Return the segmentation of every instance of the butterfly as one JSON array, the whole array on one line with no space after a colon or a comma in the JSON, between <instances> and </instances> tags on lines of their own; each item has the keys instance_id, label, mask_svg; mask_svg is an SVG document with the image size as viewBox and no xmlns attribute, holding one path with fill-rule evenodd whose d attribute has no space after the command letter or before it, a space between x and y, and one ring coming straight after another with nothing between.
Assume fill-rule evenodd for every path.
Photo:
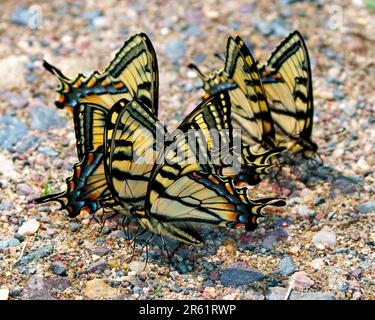
<instances>
[{"instance_id":1,"label":"butterfly","mask_svg":"<svg viewBox=\"0 0 375 320\"><path fill-rule=\"evenodd\" d=\"M135 206L129 209L131 213L141 226L155 234L169 237L188 244L200 244L203 240L196 226L206 224L234 228L240 228L244 227L248 230L253 230L257 225L257 219L263 215L262 209L267 205L280 206L286 205L284 199L276 198L266 198L254 200L249 197L249 188L244 186L239 187L235 185L233 177L221 175L218 169L216 155L212 154L212 145L215 138L212 134L216 128L219 132L224 128L216 127L217 121L208 121L217 112L223 120L227 121L221 114L223 103L228 101L228 93L220 93L203 101L178 127L175 132L169 136L172 137L159 153L151 171L145 198L144 206ZM144 120L139 113L135 122L144 123L152 119L152 114ZM226 143L232 144L232 137L228 135ZM123 132L126 136L129 126L125 126ZM228 155L224 153L224 158Z\"/></svg>"},{"instance_id":2,"label":"butterfly","mask_svg":"<svg viewBox=\"0 0 375 320\"><path fill-rule=\"evenodd\" d=\"M249 51L243 41L237 36L236 41L245 55L249 61L253 69L257 68L259 70L262 93L266 97L268 109L264 108L263 117L267 128L264 132L263 138L267 139L267 145L285 146L292 154L303 153L307 158L317 151L317 146L311 139L313 119L313 100L311 70L307 48L303 39L299 32L295 31L288 36L275 50L264 65L257 66ZM229 37L225 64L225 68L217 70L208 75L204 75L197 66L190 64L191 68L195 69L202 80L206 97L224 90L236 90L237 85L242 89L244 85L239 85L237 80L232 77L228 66L233 60L233 51L230 44L231 40Z\"/></svg>"},{"instance_id":3,"label":"butterfly","mask_svg":"<svg viewBox=\"0 0 375 320\"><path fill-rule=\"evenodd\" d=\"M36 204L51 201L58 201L63 208L67 210L70 217L76 217L83 208L92 213L104 206L114 206L115 202L108 187L104 162L104 144L106 123L112 106L118 101L123 99L130 101L135 97L156 115L158 111L158 69L155 51L147 35L141 33L133 36L125 42L112 61L102 73L95 72L88 76L80 74L74 79L69 79L59 70L45 61L43 66L58 78L59 82L57 89L58 96L55 103L58 108L64 108L72 111L77 145L77 153L79 161L73 168L73 175L66 180L67 186L66 191L41 197L35 200Z\"/></svg>"},{"instance_id":4,"label":"butterfly","mask_svg":"<svg viewBox=\"0 0 375 320\"><path fill-rule=\"evenodd\" d=\"M202 79L206 97L210 96L219 92L228 91L232 97L232 108L234 115L234 126L243 130L243 139L244 143L250 146L255 150L266 150L275 147L274 138L275 133L266 95L260 77L255 60L241 38L239 37L234 38L229 37L227 43L227 53L224 68L215 71L207 76L200 72L197 66L190 64L190 67L194 69L198 72Z\"/></svg>"},{"instance_id":5,"label":"butterfly","mask_svg":"<svg viewBox=\"0 0 375 320\"><path fill-rule=\"evenodd\" d=\"M275 140L278 145L284 145L294 154L302 153L307 158L311 158L317 152L318 148L317 144L312 141L313 118L314 112L313 98L312 77L310 61L306 44L301 34L297 30L282 41L272 53L266 62L260 68L260 72L264 75L263 84L267 94L267 98L270 103L270 109L276 132Z\"/></svg>"}]
</instances>

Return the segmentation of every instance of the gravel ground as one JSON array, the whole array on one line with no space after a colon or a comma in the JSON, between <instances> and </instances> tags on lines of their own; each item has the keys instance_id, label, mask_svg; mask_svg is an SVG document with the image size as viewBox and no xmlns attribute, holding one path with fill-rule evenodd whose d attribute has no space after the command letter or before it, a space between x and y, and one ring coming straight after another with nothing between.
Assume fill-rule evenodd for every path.
<instances>
[{"instance_id":1,"label":"gravel ground","mask_svg":"<svg viewBox=\"0 0 375 320\"><path fill-rule=\"evenodd\" d=\"M89 1L84 5L74 1L34 1L3 1L1 13L0 76L0 299L283 299L291 283L293 288L289 299L374 299L375 199L374 195L375 79L375 30L374 1L367 6L360 0L342 1L297 1L293 0L265 1L189 1L184 4L170 1ZM213 53L224 51L228 35L239 35L247 40L258 59L263 59L294 28L305 34L312 61L315 104L316 108L314 134L326 166L316 171L284 167L281 191L273 181L264 181L254 192L263 195L279 193L289 197L287 207L270 212L255 232L203 229L207 243L202 247L179 246L171 240L168 245L174 252L171 265L157 242L150 247L148 265L144 268L146 254L138 245L133 261L127 261L132 251L116 218L108 220L103 229L86 213L71 221L56 205L35 206L30 200L40 195L47 182L52 180L52 191L64 190L66 178L76 160L75 141L72 122L67 111L58 110L53 106L55 79L41 67L43 58L59 67L68 75L102 69L131 34L145 31L153 42L158 55L160 75L160 118L172 129L200 102L199 80L187 68L188 62L196 62L205 70L221 65ZM346 128L345 133L335 134L341 128Z\"/></svg>"}]
</instances>

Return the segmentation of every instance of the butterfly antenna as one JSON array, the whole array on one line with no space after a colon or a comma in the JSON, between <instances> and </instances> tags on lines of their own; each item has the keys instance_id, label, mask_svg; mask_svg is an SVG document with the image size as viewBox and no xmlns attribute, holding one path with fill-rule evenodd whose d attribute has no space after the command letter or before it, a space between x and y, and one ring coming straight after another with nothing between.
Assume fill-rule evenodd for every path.
<instances>
[{"instance_id":1,"label":"butterfly antenna","mask_svg":"<svg viewBox=\"0 0 375 320\"><path fill-rule=\"evenodd\" d=\"M164 250L167 254L168 260L171 265L171 255L169 251L166 243L165 238L163 235L160 235L160 237L163 247Z\"/></svg>"},{"instance_id":2,"label":"butterfly antenna","mask_svg":"<svg viewBox=\"0 0 375 320\"><path fill-rule=\"evenodd\" d=\"M326 138L334 135L338 135L341 134L346 131L346 128L341 128L341 129L332 133L330 133L320 138L325 139L326 139Z\"/></svg>"},{"instance_id":3,"label":"butterfly antenna","mask_svg":"<svg viewBox=\"0 0 375 320\"><path fill-rule=\"evenodd\" d=\"M214 55L215 57L224 62L225 60L225 54L224 53L220 53L216 52Z\"/></svg>"},{"instance_id":4,"label":"butterfly antenna","mask_svg":"<svg viewBox=\"0 0 375 320\"><path fill-rule=\"evenodd\" d=\"M196 72L201 78L205 79L206 77L196 64L190 63L188 66L188 68Z\"/></svg>"}]
</instances>

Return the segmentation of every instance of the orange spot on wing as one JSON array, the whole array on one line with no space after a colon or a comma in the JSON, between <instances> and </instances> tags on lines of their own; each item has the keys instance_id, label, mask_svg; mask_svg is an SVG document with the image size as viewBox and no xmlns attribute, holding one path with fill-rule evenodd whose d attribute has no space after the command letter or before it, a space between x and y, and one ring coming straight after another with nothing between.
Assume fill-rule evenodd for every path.
<instances>
[{"instance_id":1,"label":"orange spot on wing","mask_svg":"<svg viewBox=\"0 0 375 320\"><path fill-rule=\"evenodd\" d=\"M208 99L210 96L211 95L207 92L203 95L203 99Z\"/></svg>"},{"instance_id":2,"label":"orange spot on wing","mask_svg":"<svg viewBox=\"0 0 375 320\"><path fill-rule=\"evenodd\" d=\"M64 102L65 98L65 96L61 94L59 94L56 100L57 102L62 103Z\"/></svg>"},{"instance_id":3,"label":"orange spot on wing","mask_svg":"<svg viewBox=\"0 0 375 320\"><path fill-rule=\"evenodd\" d=\"M256 224L257 223L256 219L257 221L257 217L255 215L254 218L253 216L251 220L253 224Z\"/></svg>"},{"instance_id":4,"label":"orange spot on wing","mask_svg":"<svg viewBox=\"0 0 375 320\"><path fill-rule=\"evenodd\" d=\"M72 189L73 190L75 186L74 182L72 181L70 181L69 185L69 189Z\"/></svg>"},{"instance_id":5,"label":"orange spot on wing","mask_svg":"<svg viewBox=\"0 0 375 320\"><path fill-rule=\"evenodd\" d=\"M82 85L82 81L81 80L77 80L73 85L76 89L77 88L81 86Z\"/></svg>"},{"instance_id":6,"label":"orange spot on wing","mask_svg":"<svg viewBox=\"0 0 375 320\"><path fill-rule=\"evenodd\" d=\"M106 86L110 84L112 82L107 78L105 79L101 82L102 86Z\"/></svg>"},{"instance_id":7,"label":"orange spot on wing","mask_svg":"<svg viewBox=\"0 0 375 320\"><path fill-rule=\"evenodd\" d=\"M76 167L76 176L79 177L80 177L81 173L81 167Z\"/></svg>"},{"instance_id":8,"label":"orange spot on wing","mask_svg":"<svg viewBox=\"0 0 375 320\"><path fill-rule=\"evenodd\" d=\"M281 74L277 73L278 74L275 74L272 76L273 78L278 80L281 79L282 79L282 78Z\"/></svg>"},{"instance_id":9,"label":"orange spot on wing","mask_svg":"<svg viewBox=\"0 0 375 320\"><path fill-rule=\"evenodd\" d=\"M211 175L209 177L210 181L211 181L217 184L219 183L219 180L215 177Z\"/></svg>"},{"instance_id":10,"label":"orange spot on wing","mask_svg":"<svg viewBox=\"0 0 375 320\"><path fill-rule=\"evenodd\" d=\"M87 86L87 87L91 87L94 86L97 80L95 77L93 77L88 81Z\"/></svg>"},{"instance_id":11,"label":"orange spot on wing","mask_svg":"<svg viewBox=\"0 0 375 320\"><path fill-rule=\"evenodd\" d=\"M124 84L121 82L116 83L114 86L116 89L120 89L120 88L124 87Z\"/></svg>"},{"instance_id":12,"label":"orange spot on wing","mask_svg":"<svg viewBox=\"0 0 375 320\"><path fill-rule=\"evenodd\" d=\"M91 153L88 154L87 162L89 165L93 162L94 158L93 154Z\"/></svg>"},{"instance_id":13,"label":"orange spot on wing","mask_svg":"<svg viewBox=\"0 0 375 320\"><path fill-rule=\"evenodd\" d=\"M232 194L234 192L232 187L228 182L226 183L225 184L225 188L226 188L228 192Z\"/></svg>"}]
</instances>

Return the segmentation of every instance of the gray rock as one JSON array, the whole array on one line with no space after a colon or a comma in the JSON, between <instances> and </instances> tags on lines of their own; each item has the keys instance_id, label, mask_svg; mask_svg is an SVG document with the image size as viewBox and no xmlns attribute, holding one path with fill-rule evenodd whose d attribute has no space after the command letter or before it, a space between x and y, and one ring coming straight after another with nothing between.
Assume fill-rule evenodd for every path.
<instances>
[{"instance_id":1,"label":"gray rock","mask_svg":"<svg viewBox=\"0 0 375 320\"><path fill-rule=\"evenodd\" d=\"M67 275L66 270L66 268L64 264L60 262L53 262L50 267L50 270L54 273L60 276L65 276Z\"/></svg>"},{"instance_id":2,"label":"gray rock","mask_svg":"<svg viewBox=\"0 0 375 320\"><path fill-rule=\"evenodd\" d=\"M85 273L89 273L96 272L97 270L101 271L101 272L109 269L109 267L105 260L100 260L94 263L89 265L87 269L82 272Z\"/></svg>"},{"instance_id":3,"label":"gray rock","mask_svg":"<svg viewBox=\"0 0 375 320\"><path fill-rule=\"evenodd\" d=\"M71 222L70 221L69 226L71 230L71 231L75 232L79 230L81 228L81 224L76 222Z\"/></svg>"},{"instance_id":4,"label":"gray rock","mask_svg":"<svg viewBox=\"0 0 375 320\"><path fill-rule=\"evenodd\" d=\"M30 278L27 284L22 293L21 298L24 300L56 300L55 292L56 290L63 291L70 286L70 281L66 277L64 278L59 277L55 278L45 278L39 275L35 275Z\"/></svg>"},{"instance_id":5,"label":"gray rock","mask_svg":"<svg viewBox=\"0 0 375 320\"><path fill-rule=\"evenodd\" d=\"M265 275L259 271L255 269L244 268L240 267L232 267L225 269L220 279L221 283L225 286L234 286L247 285L252 283L256 281L262 281L265 277Z\"/></svg>"},{"instance_id":6,"label":"gray rock","mask_svg":"<svg viewBox=\"0 0 375 320\"><path fill-rule=\"evenodd\" d=\"M60 154L56 151L48 147L44 147L42 146L38 148L38 151L52 157L58 156L56 155Z\"/></svg>"},{"instance_id":7,"label":"gray rock","mask_svg":"<svg viewBox=\"0 0 375 320\"><path fill-rule=\"evenodd\" d=\"M183 35L188 36L194 36L199 37L203 35L203 33L199 25L194 23L191 23L184 27L182 31Z\"/></svg>"},{"instance_id":8,"label":"gray rock","mask_svg":"<svg viewBox=\"0 0 375 320\"><path fill-rule=\"evenodd\" d=\"M104 247L102 247L95 249L93 252L93 254L97 255L102 257L103 256L107 255L110 251L109 249Z\"/></svg>"},{"instance_id":9,"label":"gray rock","mask_svg":"<svg viewBox=\"0 0 375 320\"><path fill-rule=\"evenodd\" d=\"M293 290L289 297L289 300L336 300L336 298L332 293L326 292L317 292L305 293L293 292ZM265 294L267 300L284 300L287 292L287 288L278 287L275 287L268 289Z\"/></svg>"},{"instance_id":10,"label":"gray rock","mask_svg":"<svg viewBox=\"0 0 375 320\"><path fill-rule=\"evenodd\" d=\"M52 254L54 250L53 245L46 245L48 246L41 247L25 256L22 257L18 263L21 267L22 266L29 264L30 262L37 261Z\"/></svg>"},{"instance_id":11,"label":"gray rock","mask_svg":"<svg viewBox=\"0 0 375 320\"><path fill-rule=\"evenodd\" d=\"M29 22L30 15L29 10L27 7L21 6L16 6L15 10L14 11L11 16L10 21L11 23L23 26L28 26Z\"/></svg>"},{"instance_id":12,"label":"gray rock","mask_svg":"<svg viewBox=\"0 0 375 320\"><path fill-rule=\"evenodd\" d=\"M185 56L187 45L184 40L174 39L167 42L164 49L165 53L171 60L175 61L179 60Z\"/></svg>"},{"instance_id":13,"label":"gray rock","mask_svg":"<svg viewBox=\"0 0 375 320\"><path fill-rule=\"evenodd\" d=\"M38 129L46 131L53 128L61 128L65 126L65 120L61 117L60 117L55 109L51 107L48 107L40 103L41 104L36 104L32 106L29 110L29 115L31 119L31 129Z\"/></svg>"},{"instance_id":14,"label":"gray rock","mask_svg":"<svg viewBox=\"0 0 375 320\"><path fill-rule=\"evenodd\" d=\"M369 201L364 203L363 203L357 206L356 209L361 213L366 213L364 214L371 213L375 212L375 201Z\"/></svg>"},{"instance_id":15,"label":"gray rock","mask_svg":"<svg viewBox=\"0 0 375 320\"><path fill-rule=\"evenodd\" d=\"M266 235L262 242L262 246L267 249L272 249L275 243L284 239L287 239L289 235L288 231L284 229L281 228L279 229L274 230Z\"/></svg>"},{"instance_id":16,"label":"gray rock","mask_svg":"<svg viewBox=\"0 0 375 320\"><path fill-rule=\"evenodd\" d=\"M11 247L15 247L19 246L21 242L18 239L14 238L10 238L8 241L8 246Z\"/></svg>"},{"instance_id":17,"label":"gray rock","mask_svg":"<svg viewBox=\"0 0 375 320\"><path fill-rule=\"evenodd\" d=\"M333 246L336 244L336 235L334 231L326 227L324 227L324 228L313 236L312 242L316 245L321 244L332 247Z\"/></svg>"},{"instance_id":18,"label":"gray rock","mask_svg":"<svg viewBox=\"0 0 375 320\"><path fill-rule=\"evenodd\" d=\"M25 123L10 116L6 115L7 116L0 116L0 149L5 149L11 152L14 146L24 137L28 135L28 129ZM9 134L10 131L13 134Z\"/></svg>"},{"instance_id":19,"label":"gray rock","mask_svg":"<svg viewBox=\"0 0 375 320\"><path fill-rule=\"evenodd\" d=\"M291 257L290 256L286 256L280 261L279 266L278 272L282 275L286 276L287 275L293 274L295 271L295 266Z\"/></svg>"},{"instance_id":20,"label":"gray rock","mask_svg":"<svg viewBox=\"0 0 375 320\"><path fill-rule=\"evenodd\" d=\"M28 102L29 102L28 99L21 94L16 93L8 91L5 91L2 96L8 101L12 108L21 109L27 106Z\"/></svg>"},{"instance_id":21,"label":"gray rock","mask_svg":"<svg viewBox=\"0 0 375 320\"><path fill-rule=\"evenodd\" d=\"M188 269L186 265L182 262L181 262L179 263L178 263L176 267L178 268L176 269L180 272L178 273L185 274L188 272Z\"/></svg>"},{"instance_id":22,"label":"gray rock","mask_svg":"<svg viewBox=\"0 0 375 320\"><path fill-rule=\"evenodd\" d=\"M0 250L3 250L8 247L9 243L9 240L0 240Z\"/></svg>"}]
</instances>

